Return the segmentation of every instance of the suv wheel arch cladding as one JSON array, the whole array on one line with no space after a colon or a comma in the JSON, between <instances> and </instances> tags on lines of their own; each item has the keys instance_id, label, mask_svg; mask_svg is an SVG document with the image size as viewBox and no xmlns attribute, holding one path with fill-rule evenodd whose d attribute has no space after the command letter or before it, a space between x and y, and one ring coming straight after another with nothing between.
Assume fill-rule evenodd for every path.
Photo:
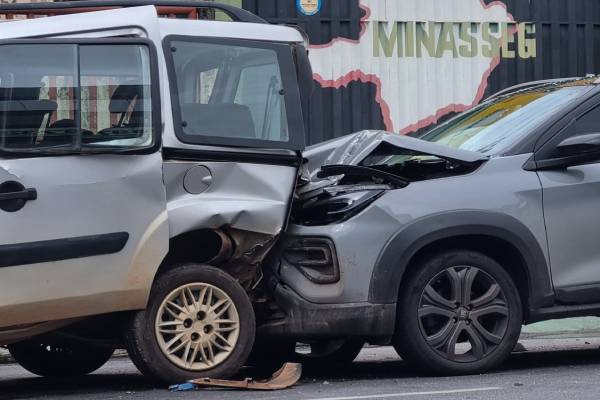
<instances>
[{"instance_id":1,"label":"suv wheel arch cladding","mask_svg":"<svg viewBox=\"0 0 600 400\"><path fill-rule=\"evenodd\" d=\"M533 310L554 305L554 293L548 264L544 253L535 237L527 227L516 219L504 214L481 211L466 211L443 213L417 220L405 227L390 239L380 254L372 274L368 300L373 303L392 303L397 301L402 280L415 256L425 247L441 241L463 236L483 236L505 242L515 248L520 254L526 270L528 298L522 300L528 309L525 313L525 318Z\"/></svg>"}]
</instances>

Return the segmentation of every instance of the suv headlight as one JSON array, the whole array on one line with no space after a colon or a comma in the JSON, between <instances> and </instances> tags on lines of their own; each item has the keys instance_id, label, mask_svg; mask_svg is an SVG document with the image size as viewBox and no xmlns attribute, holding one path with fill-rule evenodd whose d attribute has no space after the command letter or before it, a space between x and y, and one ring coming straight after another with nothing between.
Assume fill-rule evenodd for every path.
<instances>
[{"instance_id":1,"label":"suv headlight","mask_svg":"<svg viewBox=\"0 0 600 400\"><path fill-rule=\"evenodd\" d=\"M302 202L294 211L294 222L306 225L323 225L337 222L341 222L348 219L357 214L382 195L389 187L385 185L353 185L348 187L340 186L335 186L323 189L320 195Z\"/></svg>"}]
</instances>

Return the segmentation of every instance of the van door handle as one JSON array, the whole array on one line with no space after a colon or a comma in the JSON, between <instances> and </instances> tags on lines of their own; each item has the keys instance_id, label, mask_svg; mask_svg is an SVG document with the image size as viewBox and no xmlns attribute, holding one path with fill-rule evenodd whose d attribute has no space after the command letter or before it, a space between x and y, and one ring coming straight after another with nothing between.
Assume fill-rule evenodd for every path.
<instances>
[{"instance_id":1,"label":"van door handle","mask_svg":"<svg viewBox=\"0 0 600 400\"><path fill-rule=\"evenodd\" d=\"M36 188L25 188L21 183L13 181L8 181L0 184L0 209L9 212L15 212L22 209L28 201L36 200L38 196Z\"/></svg>"},{"instance_id":2,"label":"van door handle","mask_svg":"<svg viewBox=\"0 0 600 400\"><path fill-rule=\"evenodd\" d=\"M37 199L37 190L33 188L28 188L21 191L15 192L0 193L0 202L14 200L19 200L32 201Z\"/></svg>"}]
</instances>

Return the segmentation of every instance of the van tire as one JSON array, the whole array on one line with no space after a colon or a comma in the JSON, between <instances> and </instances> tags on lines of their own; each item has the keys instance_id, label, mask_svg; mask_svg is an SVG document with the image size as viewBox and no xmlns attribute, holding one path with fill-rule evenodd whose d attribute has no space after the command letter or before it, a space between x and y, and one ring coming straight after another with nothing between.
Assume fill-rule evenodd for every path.
<instances>
[{"instance_id":1,"label":"van tire","mask_svg":"<svg viewBox=\"0 0 600 400\"><path fill-rule=\"evenodd\" d=\"M273 340L257 340L252 351L248 361L248 365L271 370L279 369L284 363L289 362L299 363L312 368L328 368L333 366L337 366L350 364L354 361L364 346L365 341L361 339L355 339L348 338L344 339L324 339L305 344L311 351L307 353L301 353L297 352L297 342L280 342Z\"/></svg>"},{"instance_id":2,"label":"van tire","mask_svg":"<svg viewBox=\"0 0 600 400\"><path fill-rule=\"evenodd\" d=\"M7 346L9 351L18 364L33 374L44 377L75 377L89 374L101 368L113 355L115 349L100 347L96 347L83 342L72 341L68 342L63 341L55 343L47 340L33 338Z\"/></svg>"},{"instance_id":3,"label":"van tire","mask_svg":"<svg viewBox=\"0 0 600 400\"><path fill-rule=\"evenodd\" d=\"M217 378L226 379L236 374L245 363L252 349L256 331L254 310L246 292L236 280L222 270L209 266L193 264L175 266L157 278L151 291L147 309L133 314L128 322L125 334L125 343L129 354L136 367L148 378L156 383L175 384L198 378ZM181 324L173 327L178 333L166 334L159 327L163 325ZM216 316L222 309L210 311L224 301L227 307L224 315ZM219 321L229 318L238 322L224 327ZM180 331L186 331L182 339L177 339L172 347L166 346L178 336ZM163 319L173 314L173 310L179 315L171 321ZM182 305L183 300L187 303L183 309L177 309L172 303ZM185 343L189 343L173 354L168 354ZM188 290L191 289L194 300L189 297ZM221 341L215 332L228 341ZM226 334L224 329L234 329ZM208 300L209 294L214 301Z\"/></svg>"}]
</instances>

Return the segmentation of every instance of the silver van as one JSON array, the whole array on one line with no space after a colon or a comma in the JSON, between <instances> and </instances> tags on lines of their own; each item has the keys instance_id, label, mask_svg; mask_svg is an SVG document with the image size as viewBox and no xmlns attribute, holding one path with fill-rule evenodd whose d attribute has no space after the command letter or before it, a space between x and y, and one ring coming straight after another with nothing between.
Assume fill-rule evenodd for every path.
<instances>
[{"instance_id":1,"label":"silver van","mask_svg":"<svg viewBox=\"0 0 600 400\"><path fill-rule=\"evenodd\" d=\"M309 87L312 81L304 37L297 29L270 25L244 10L211 2L130 0L1 5L0 12L6 21L0 24L0 303L0 341L23 367L44 377L87 374L101 367L117 348L126 347L136 365L146 376L171 383L197 377L227 377L237 372L250 354L255 336L255 316L249 294L261 279L260 264L288 219L304 143L301 86ZM205 13L221 13L235 22L197 20Z\"/></svg>"}]
</instances>

